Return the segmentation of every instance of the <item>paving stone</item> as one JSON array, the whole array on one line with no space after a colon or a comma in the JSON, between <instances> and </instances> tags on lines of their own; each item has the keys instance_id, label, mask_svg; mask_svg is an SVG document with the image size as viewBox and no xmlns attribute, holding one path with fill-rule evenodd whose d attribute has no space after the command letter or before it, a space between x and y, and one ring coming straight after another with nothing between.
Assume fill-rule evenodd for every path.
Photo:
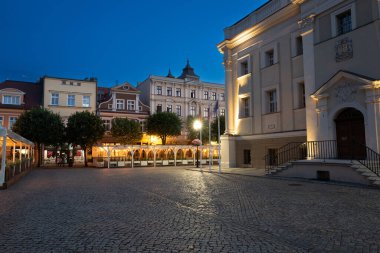
<instances>
[{"instance_id":1,"label":"paving stone","mask_svg":"<svg viewBox=\"0 0 380 253\"><path fill-rule=\"evenodd\" d=\"M0 191L0 252L266 252L377 252L380 248L379 190L338 185L331 185L303 182L294 188L292 181L221 174L202 173L181 168L136 168L134 169L59 169L51 170L45 169L35 170L15 185L4 191Z\"/></svg>"}]
</instances>

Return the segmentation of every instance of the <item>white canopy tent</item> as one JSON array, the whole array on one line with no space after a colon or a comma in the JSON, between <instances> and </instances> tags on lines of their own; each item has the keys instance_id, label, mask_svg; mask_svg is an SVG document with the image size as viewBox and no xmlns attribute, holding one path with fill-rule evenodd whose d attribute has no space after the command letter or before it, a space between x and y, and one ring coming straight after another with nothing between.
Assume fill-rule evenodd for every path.
<instances>
[{"instance_id":1,"label":"white canopy tent","mask_svg":"<svg viewBox=\"0 0 380 253\"><path fill-rule=\"evenodd\" d=\"M7 163L12 163L14 171L13 170L12 175L15 174L15 170L21 172L23 165L26 169L31 167L31 162L33 155L33 151L34 143L8 129L4 128L0 126L1 155L0 185L0 187L3 186L6 181L6 173ZM20 161L16 165L16 161Z\"/></svg>"}]
</instances>

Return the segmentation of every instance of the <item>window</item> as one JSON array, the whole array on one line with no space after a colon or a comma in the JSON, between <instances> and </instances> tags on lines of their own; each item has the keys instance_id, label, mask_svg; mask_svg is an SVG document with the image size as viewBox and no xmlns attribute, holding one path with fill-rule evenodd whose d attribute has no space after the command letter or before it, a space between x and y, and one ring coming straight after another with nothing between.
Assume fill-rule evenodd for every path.
<instances>
[{"instance_id":1,"label":"window","mask_svg":"<svg viewBox=\"0 0 380 253\"><path fill-rule=\"evenodd\" d=\"M299 90L299 108L304 108L305 106L305 86L304 82L300 82L302 83L299 83L298 92Z\"/></svg>"},{"instance_id":2,"label":"window","mask_svg":"<svg viewBox=\"0 0 380 253\"><path fill-rule=\"evenodd\" d=\"M172 89L173 88L169 87L167 89L167 96L172 96Z\"/></svg>"},{"instance_id":3,"label":"window","mask_svg":"<svg viewBox=\"0 0 380 253\"><path fill-rule=\"evenodd\" d=\"M208 91L204 91L203 98L204 100L208 100L209 99L209 95Z\"/></svg>"},{"instance_id":4,"label":"window","mask_svg":"<svg viewBox=\"0 0 380 253\"><path fill-rule=\"evenodd\" d=\"M138 106L138 111L142 112L140 111L142 111L142 106Z\"/></svg>"},{"instance_id":5,"label":"window","mask_svg":"<svg viewBox=\"0 0 380 253\"><path fill-rule=\"evenodd\" d=\"M190 95L191 98L196 98L196 91L195 90L191 90Z\"/></svg>"},{"instance_id":6,"label":"window","mask_svg":"<svg viewBox=\"0 0 380 253\"><path fill-rule=\"evenodd\" d=\"M90 96L83 96L83 98L82 103L83 107L90 107Z\"/></svg>"},{"instance_id":7,"label":"window","mask_svg":"<svg viewBox=\"0 0 380 253\"><path fill-rule=\"evenodd\" d=\"M20 105L20 96L16 96L4 95L3 98L3 104L9 104L16 105Z\"/></svg>"},{"instance_id":8,"label":"window","mask_svg":"<svg viewBox=\"0 0 380 253\"><path fill-rule=\"evenodd\" d=\"M213 92L212 91L211 100L216 100L216 94L217 93Z\"/></svg>"},{"instance_id":9,"label":"window","mask_svg":"<svg viewBox=\"0 0 380 253\"><path fill-rule=\"evenodd\" d=\"M125 108L125 100L123 99L116 99L116 109L120 110L124 110Z\"/></svg>"},{"instance_id":10,"label":"window","mask_svg":"<svg viewBox=\"0 0 380 253\"><path fill-rule=\"evenodd\" d=\"M162 95L162 86L157 86L156 89L156 94L158 95Z\"/></svg>"},{"instance_id":11,"label":"window","mask_svg":"<svg viewBox=\"0 0 380 253\"><path fill-rule=\"evenodd\" d=\"M268 112L271 113L277 112L277 99L276 90L272 90L267 92L268 106Z\"/></svg>"},{"instance_id":12,"label":"window","mask_svg":"<svg viewBox=\"0 0 380 253\"><path fill-rule=\"evenodd\" d=\"M243 151L244 160L244 164L249 165L247 164L251 164L251 150L245 149Z\"/></svg>"},{"instance_id":13,"label":"window","mask_svg":"<svg viewBox=\"0 0 380 253\"><path fill-rule=\"evenodd\" d=\"M194 106L190 106L190 114L191 116L195 116L196 114L196 107Z\"/></svg>"},{"instance_id":14,"label":"window","mask_svg":"<svg viewBox=\"0 0 380 253\"><path fill-rule=\"evenodd\" d=\"M180 88L176 88L176 95L177 97L181 97L181 89Z\"/></svg>"},{"instance_id":15,"label":"window","mask_svg":"<svg viewBox=\"0 0 380 253\"><path fill-rule=\"evenodd\" d=\"M220 115L223 116L225 116L225 109L221 109L220 111Z\"/></svg>"},{"instance_id":16,"label":"window","mask_svg":"<svg viewBox=\"0 0 380 253\"><path fill-rule=\"evenodd\" d=\"M51 105L59 105L59 93L52 93L51 96Z\"/></svg>"},{"instance_id":17,"label":"window","mask_svg":"<svg viewBox=\"0 0 380 253\"><path fill-rule=\"evenodd\" d=\"M250 109L249 111L250 103L250 98L248 97L243 97L245 98L241 98L240 103L240 117L242 118L251 116L250 115Z\"/></svg>"},{"instance_id":18,"label":"window","mask_svg":"<svg viewBox=\"0 0 380 253\"><path fill-rule=\"evenodd\" d=\"M135 109L135 101L133 100L128 100L127 103L127 110L132 111L136 110Z\"/></svg>"},{"instance_id":19,"label":"window","mask_svg":"<svg viewBox=\"0 0 380 253\"><path fill-rule=\"evenodd\" d=\"M249 73L248 61L246 60L241 62L240 63L240 76L243 76Z\"/></svg>"},{"instance_id":20,"label":"window","mask_svg":"<svg viewBox=\"0 0 380 253\"><path fill-rule=\"evenodd\" d=\"M167 105L167 112L172 112L172 105Z\"/></svg>"},{"instance_id":21,"label":"window","mask_svg":"<svg viewBox=\"0 0 380 253\"><path fill-rule=\"evenodd\" d=\"M220 93L219 96L219 100L224 101L225 97L224 99L224 93Z\"/></svg>"},{"instance_id":22,"label":"window","mask_svg":"<svg viewBox=\"0 0 380 253\"><path fill-rule=\"evenodd\" d=\"M156 113L158 113L162 112L162 104L157 104L156 109Z\"/></svg>"},{"instance_id":23,"label":"window","mask_svg":"<svg viewBox=\"0 0 380 253\"><path fill-rule=\"evenodd\" d=\"M0 116L0 125L3 126L3 116Z\"/></svg>"},{"instance_id":24,"label":"window","mask_svg":"<svg viewBox=\"0 0 380 253\"><path fill-rule=\"evenodd\" d=\"M179 116L181 116L181 105L176 105L176 114Z\"/></svg>"},{"instance_id":25,"label":"window","mask_svg":"<svg viewBox=\"0 0 380 253\"><path fill-rule=\"evenodd\" d=\"M209 108L204 108L203 112L203 116L204 118L208 118L209 116Z\"/></svg>"},{"instance_id":26,"label":"window","mask_svg":"<svg viewBox=\"0 0 380 253\"><path fill-rule=\"evenodd\" d=\"M266 64L266 66L270 66L274 64L274 50L269 50L271 51L267 51L265 54Z\"/></svg>"},{"instance_id":27,"label":"window","mask_svg":"<svg viewBox=\"0 0 380 253\"><path fill-rule=\"evenodd\" d=\"M146 132L146 121L142 121L138 122L140 123L141 130L142 132Z\"/></svg>"},{"instance_id":28,"label":"window","mask_svg":"<svg viewBox=\"0 0 380 253\"><path fill-rule=\"evenodd\" d=\"M108 104L108 109L112 109L113 105L112 104Z\"/></svg>"},{"instance_id":29,"label":"window","mask_svg":"<svg viewBox=\"0 0 380 253\"><path fill-rule=\"evenodd\" d=\"M303 53L303 45L302 36L298 36L295 41L296 45L296 53L297 57L298 55L302 55Z\"/></svg>"},{"instance_id":30,"label":"window","mask_svg":"<svg viewBox=\"0 0 380 253\"><path fill-rule=\"evenodd\" d=\"M107 120L101 120L103 121L103 125L104 125L106 131L110 131L111 129L111 120L105 119Z\"/></svg>"},{"instance_id":31,"label":"window","mask_svg":"<svg viewBox=\"0 0 380 253\"><path fill-rule=\"evenodd\" d=\"M352 22L351 9L348 10L336 16L337 34L337 35L341 35L350 32L352 29Z\"/></svg>"},{"instance_id":32,"label":"window","mask_svg":"<svg viewBox=\"0 0 380 253\"><path fill-rule=\"evenodd\" d=\"M11 129L17 120L17 117L11 117L13 116L9 117L9 127L7 128Z\"/></svg>"},{"instance_id":33,"label":"window","mask_svg":"<svg viewBox=\"0 0 380 253\"><path fill-rule=\"evenodd\" d=\"M68 95L67 105L70 106L75 106L75 95Z\"/></svg>"}]
</instances>

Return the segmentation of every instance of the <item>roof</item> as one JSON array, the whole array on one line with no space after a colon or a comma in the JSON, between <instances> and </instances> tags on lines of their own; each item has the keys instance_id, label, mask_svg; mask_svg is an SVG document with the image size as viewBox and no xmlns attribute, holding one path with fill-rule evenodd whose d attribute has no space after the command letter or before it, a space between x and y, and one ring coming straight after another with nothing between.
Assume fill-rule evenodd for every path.
<instances>
[{"instance_id":1,"label":"roof","mask_svg":"<svg viewBox=\"0 0 380 253\"><path fill-rule=\"evenodd\" d=\"M182 74L177 78L182 79L184 79L188 77L193 78L199 78L199 76L195 74L194 69L190 66L189 61L190 60L187 60L187 64L186 64L185 68L183 68Z\"/></svg>"},{"instance_id":2,"label":"roof","mask_svg":"<svg viewBox=\"0 0 380 253\"><path fill-rule=\"evenodd\" d=\"M8 105L0 105L1 107L14 108L18 108L22 107L24 109L30 109L34 107L37 107L42 105L42 86L40 82L35 83L31 82L27 82L11 80L7 80L1 83L0 84L0 89L11 88L17 89L25 93L25 95L24 100L25 104L20 106L11 105L11 107Z\"/></svg>"}]
</instances>

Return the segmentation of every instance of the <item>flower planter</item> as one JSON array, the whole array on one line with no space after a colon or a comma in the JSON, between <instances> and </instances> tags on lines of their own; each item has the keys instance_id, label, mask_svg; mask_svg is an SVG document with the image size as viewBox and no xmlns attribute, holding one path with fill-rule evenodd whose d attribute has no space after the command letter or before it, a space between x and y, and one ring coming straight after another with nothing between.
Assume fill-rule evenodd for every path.
<instances>
[{"instance_id":1,"label":"flower planter","mask_svg":"<svg viewBox=\"0 0 380 253\"><path fill-rule=\"evenodd\" d=\"M104 166L104 161L100 162L96 161L98 162L95 162L95 166L99 168L105 167Z\"/></svg>"},{"instance_id":2,"label":"flower planter","mask_svg":"<svg viewBox=\"0 0 380 253\"><path fill-rule=\"evenodd\" d=\"M148 165L148 161L141 161L141 166L147 166Z\"/></svg>"}]
</instances>

